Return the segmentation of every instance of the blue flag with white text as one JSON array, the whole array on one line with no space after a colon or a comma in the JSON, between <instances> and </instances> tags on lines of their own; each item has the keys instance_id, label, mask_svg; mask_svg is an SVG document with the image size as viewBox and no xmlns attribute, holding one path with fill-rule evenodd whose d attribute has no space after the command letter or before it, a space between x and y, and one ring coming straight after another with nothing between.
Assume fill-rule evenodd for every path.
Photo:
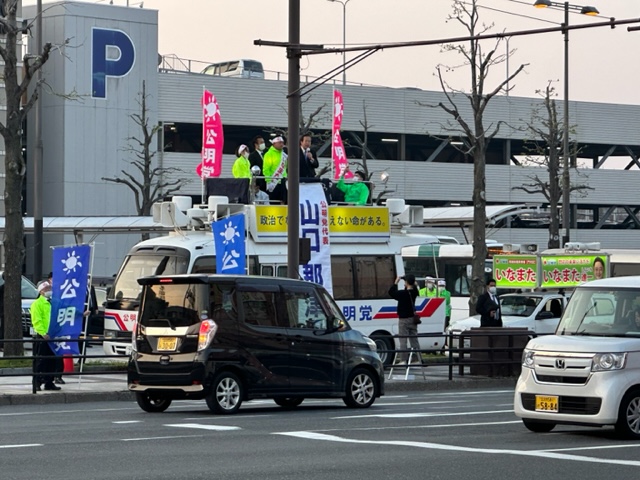
<instances>
[{"instance_id":1,"label":"blue flag with white text","mask_svg":"<svg viewBox=\"0 0 640 480\"><path fill-rule=\"evenodd\" d=\"M88 289L88 280L90 271L91 245L77 245L69 247L57 247L53 249L53 265L51 311L50 325L48 335L53 338L77 339L82 332L85 301ZM57 355L75 355L79 354L78 342L59 341L50 343L51 349Z\"/></svg>"},{"instance_id":2,"label":"blue flag with white text","mask_svg":"<svg viewBox=\"0 0 640 480\"><path fill-rule=\"evenodd\" d=\"M219 274L233 274L242 275L246 273L245 220L244 214L230 216L221 220L212 223L212 229L214 238L216 255L216 272Z\"/></svg>"}]
</instances>

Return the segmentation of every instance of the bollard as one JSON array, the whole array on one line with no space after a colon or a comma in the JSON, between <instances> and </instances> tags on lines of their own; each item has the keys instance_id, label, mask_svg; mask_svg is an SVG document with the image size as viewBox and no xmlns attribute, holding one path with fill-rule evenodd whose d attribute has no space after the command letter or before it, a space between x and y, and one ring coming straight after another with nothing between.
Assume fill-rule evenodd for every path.
<instances>
[{"instance_id":1,"label":"bollard","mask_svg":"<svg viewBox=\"0 0 640 480\"><path fill-rule=\"evenodd\" d=\"M63 358L63 373L70 373L74 372L74 366L73 357L69 355L64 355Z\"/></svg>"}]
</instances>

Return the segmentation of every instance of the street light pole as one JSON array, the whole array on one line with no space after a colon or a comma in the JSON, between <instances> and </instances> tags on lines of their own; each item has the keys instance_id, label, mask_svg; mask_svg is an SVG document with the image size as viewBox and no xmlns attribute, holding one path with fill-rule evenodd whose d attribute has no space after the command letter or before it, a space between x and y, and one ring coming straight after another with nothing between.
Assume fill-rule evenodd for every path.
<instances>
[{"instance_id":1,"label":"street light pole","mask_svg":"<svg viewBox=\"0 0 640 480\"><path fill-rule=\"evenodd\" d=\"M570 207L570 182L569 159L570 155L569 146L569 39L569 11L573 10L586 15L598 15L599 13L595 7L571 5L569 2L559 3L548 0L536 0L533 6L538 8L553 7L558 7L563 8L564 12L563 34L564 36L564 91L563 108L564 112L563 127L563 162L562 185L562 223L565 233L562 239L563 245L570 241L571 218Z\"/></svg>"},{"instance_id":2,"label":"street light pole","mask_svg":"<svg viewBox=\"0 0 640 480\"><path fill-rule=\"evenodd\" d=\"M336 2L342 4L343 12L343 50L346 49L346 7L350 0L327 0L331 2ZM343 51L343 85L346 85L346 71L344 68L346 64L346 53L347 52Z\"/></svg>"},{"instance_id":3,"label":"street light pole","mask_svg":"<svg viewBox=\"0 0 640 480\"><path fill-rule=\"evenodd\" d=\"M563 172L562 217L563 225L565 230L565 234L563 238L563 246L570 241L571 218L570 209L570 195L569 148L569 31L567 27L569 26L569 3L565 1L564 6L564 88L564 104L563 108L564 112L563 135Z\"/></svg>"}]
</instances>

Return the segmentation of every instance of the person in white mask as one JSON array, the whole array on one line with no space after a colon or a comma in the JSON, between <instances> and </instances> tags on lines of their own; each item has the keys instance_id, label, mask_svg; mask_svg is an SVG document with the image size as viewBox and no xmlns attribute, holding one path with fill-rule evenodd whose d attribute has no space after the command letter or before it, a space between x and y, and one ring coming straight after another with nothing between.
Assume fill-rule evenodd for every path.
<instances>
[{"instance_id":1,"label":"person in white mask","mask_svg":"<svg viewBox=\"0 0 640 480\"><path fill-rule=\"evenodd\" d=\"M502 318L500 305L496 289L496 282L493 278L488 280L485 293L479 296L476 306L477 313L481 315L480 323L482 327L502 327Z\"/></svg>"}]
</instances>

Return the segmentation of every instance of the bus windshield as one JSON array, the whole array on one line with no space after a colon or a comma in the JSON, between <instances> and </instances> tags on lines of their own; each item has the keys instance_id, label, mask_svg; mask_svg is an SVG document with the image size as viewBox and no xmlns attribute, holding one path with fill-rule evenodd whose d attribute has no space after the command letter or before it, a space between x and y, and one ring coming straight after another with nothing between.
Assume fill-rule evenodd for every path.
<instances>
[{"instance_id":1,"label":"bus windshield","mask_svg":"<svg viewBox=\"0 0 640 480\"><path fill-rule=\"evenodd\" d=\"M115 299L119 300L126 299L130 300L139 299L143 287L137 283L138 278L155 275L168 275L183 274L187 273L189 261L189 256L179 255L147 254L145 255L130 255L126 259L118 277L115 282L113 287L110 291L109 299Z\"/></svg>"}]
</instances>

